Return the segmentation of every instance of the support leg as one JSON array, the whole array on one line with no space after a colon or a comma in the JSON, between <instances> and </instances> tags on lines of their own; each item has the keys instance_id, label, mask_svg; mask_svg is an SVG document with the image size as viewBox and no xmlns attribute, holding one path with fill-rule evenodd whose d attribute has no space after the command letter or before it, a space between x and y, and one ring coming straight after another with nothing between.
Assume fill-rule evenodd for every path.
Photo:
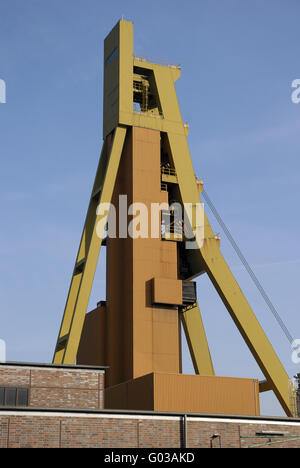
<instances>
[{"instance_id":1,"label":"support leg","mask_svg":"<svg viewBox=\"0 0 300 468\"><path fill-rule=\"evenodd\" d=\"M204 243L199 245L199 249L192 251L195 266L199 273L204 271L208 274L218 293L260 368L287 415L291 416L289 392L289 378L286 372L245 297L220 251L219 241L215 237L207 217L204 215ZM169 141L180 190L182 202L195 204L200 201L196 180L192 165L186 138L182 135L168 134Z\"/></svg>"},{"instance_id":2,"label":"support leg","mask_svg":"<svg viewBox=\"0 0 300 468\"><path fill-rule=\"evenodd\" d=\"M215 375L214 369L211 356L205 331L199 307L198 303L195 303L194 305L183 310L181 314L181 319L192 360L193 362L195 373L200 375L211 376Z\"/></svg>"},{"instance_id":3,"label":"support leg","mask_svg":"<svg viewBox=\"0 0 300 468\"><path fill-rule=\"evenodd\" d=\"M108 137L103 148L90 202L82 237L76 262L60 331L53 360L54 363L74 364L75 362L86 311L89 299L102 241L104 235L105 221L101 215L101 226L102 232L96 231L97 224L100 218L96 213L98 204L107 203L111 202L114 187L125 138L126 133L126 129L121 127L117 127L111 145Z\"/></svg>"}]
</instances>

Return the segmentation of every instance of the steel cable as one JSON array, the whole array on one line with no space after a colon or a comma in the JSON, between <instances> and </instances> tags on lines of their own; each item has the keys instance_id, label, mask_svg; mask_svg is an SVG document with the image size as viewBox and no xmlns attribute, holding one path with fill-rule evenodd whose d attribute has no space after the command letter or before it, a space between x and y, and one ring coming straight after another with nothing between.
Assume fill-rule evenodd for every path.
<instances>
[{"instance_id":1,"label":"steel cable","mask_svg":"<svg viewBox=\"0 0 300 468\"><path fill-rule=\"evenodd\" d=\"M218 223L224 232L231 245L235 251L255 285L259 291L264 300L274 317L291 345L295 340L293 338L287 327L283 321L279 313L273 304L254 272L247 261L245 257L236 243L229 230L225 224L205 190L203 190L202 194L204 199L215 217Z\"/></svg>"}]
</instances>

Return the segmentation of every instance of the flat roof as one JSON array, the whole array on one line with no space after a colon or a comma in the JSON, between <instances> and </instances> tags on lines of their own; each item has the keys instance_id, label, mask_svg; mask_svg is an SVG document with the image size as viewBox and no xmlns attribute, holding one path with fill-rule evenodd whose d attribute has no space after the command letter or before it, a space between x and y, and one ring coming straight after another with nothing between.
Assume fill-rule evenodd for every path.
<instances>
[{"instance_id":1,"label":"flat roof","mask_svg":"<svg viewBox=\"0 0 300 468\"><path fill-rule=\"evenodd\" d=\"M101 366L79 365L71 365L46 363L24 362L19 362L9 361L1 362L0 360L0 366L6 366L25 367L29 367L50 368L66 369L70 369L77 370L75 369L84 370L105 370L110 368L107 366Z\"/></svg>"},{"instance_id":2,"label":"flat roof","mask_svg":"<svg viewBox=\"0 0 300 468\"><path fill-rule=\"evenodd\" d=\"M81 415L102 415L107 417L110 415L114 416L121 415L130 417L147 416L160 418L169 417L187 417L191 419L195 418L203 419L207 419L239 421L248 421L260 423L263 422L272 424L273 422L285 424L294 423L300 424L300 418L283 417L273 416L263 416L239 415L221 414L199 413L166 412L153 411L133 410L101 409L83 409L61 408L24 407L11 407L7 406L5 407L0 407L0 413L11 412L22 412L51 414L55 413Z\"/></svg>"}]
</instances>

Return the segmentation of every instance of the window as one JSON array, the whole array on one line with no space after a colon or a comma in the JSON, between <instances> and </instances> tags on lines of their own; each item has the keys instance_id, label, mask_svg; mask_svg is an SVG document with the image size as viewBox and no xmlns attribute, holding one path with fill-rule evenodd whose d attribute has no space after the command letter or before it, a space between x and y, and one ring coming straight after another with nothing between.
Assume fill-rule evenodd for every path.
<instances>
[{"instance_id":1,"label":"window","mask_svg":"<svg viewBox=\"0 0 300 468\"><path fill-rule=\"evenodd\" d=\"M26 388L19 388L17 392L17 406L28 406L28 389Z\"/></svg>"},{"instance_id":2,"label":"window","mask_svg":"<svg viewBox=\"0 0 300 468\"><path fill-rule=\"evenodd\" d=\"M16 388L6 388L5 393L5 406L16 406L16 402L17 390Z\"/></svg>"},{"instance_id":3,"label":"window","mask_svg":"<svg viewBox=\"0 0 300 468\"><path fill-rule=\"evenodd\" d=\"M5 390L4 388L0 388L0 406L4 406L4 393L5 395L4 390Z\"/></svg>"},{"instance_id":4,"label":"window","mask_svg":"<svg viewBox=\"0 0 300 468\"><path fill-rule=\"evenodd\" d=\"M3 387L0 387L0 406L5 407L3 406L18 407L28 406L28 388Z\"/></svg>"}]
</instances>

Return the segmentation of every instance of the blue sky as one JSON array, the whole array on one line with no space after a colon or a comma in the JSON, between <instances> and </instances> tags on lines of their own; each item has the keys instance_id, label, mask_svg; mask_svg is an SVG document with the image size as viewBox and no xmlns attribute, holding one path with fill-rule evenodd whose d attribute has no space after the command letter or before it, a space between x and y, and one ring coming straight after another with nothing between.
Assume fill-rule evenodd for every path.
<instances>
[{"instance_id":1,"label":"blue sky","mask_svg":"<svg viewBox=\"0 0 300 468\"><path fill-rule=\"evenodd\" d=\"M1 216L0 243L1 268L0 273L0 337L7 341L7 359L12 360L47 362L51 361L102 142L102 83L103 39L121 16L135 23L135 54L155 57L182 64L182 75L176 86L183 117L190 125L189 143L196 173L204 179L206 189L265 288L294 336L300 338L299 320L300 224L298 204L300 176L300 106L291 102L291 82L300 77L299 47L300 37L299 19L300 5L297 0L196 0L184 2L176 0L153 1L146 6L137 1L63 0L0 0L0 76L7 84L7 104L0 104L0 196ZM198 279L198 294L217 374L261 378L260 371L207 278ZM290 375L300 371L291 360L291 349L283 334L242 269L234 253L222 237L222 250L247 297ZM102 252L89 307L105 296L104 270ZM281 410L272 394L262 397L262 414L281 414ZM185 349L184 370L192 373L192 366ZM220 231L208 212L216 231Z\"/></svg>"}]
</instances>

